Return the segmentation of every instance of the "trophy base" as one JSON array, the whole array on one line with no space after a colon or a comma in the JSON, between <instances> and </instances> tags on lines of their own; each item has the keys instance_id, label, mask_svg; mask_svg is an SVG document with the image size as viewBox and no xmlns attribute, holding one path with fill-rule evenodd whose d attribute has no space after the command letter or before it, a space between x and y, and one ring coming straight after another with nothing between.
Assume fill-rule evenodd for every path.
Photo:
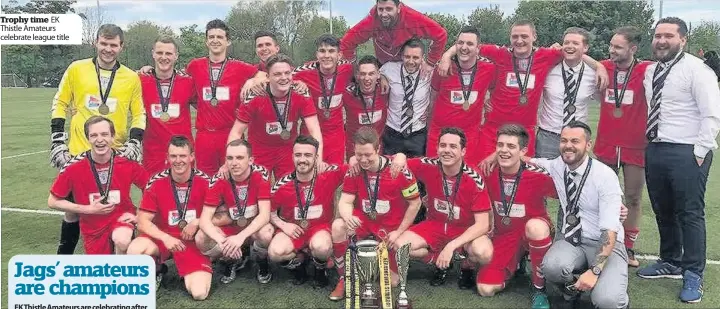
<instances>
[{"instance_id":1,"label":"trophy base","mask_svg":"<svg viewBox=\"0 0 720 309\"><path fill-rule=\"evenodd\" d=\"M401 301L403 300L398 300L395 305L395 309L412 309L412 303L409 301L411 300L407 300Z\"/></svg>"},{"instance_id":2,"label":"trophy base","mask_svg":"<svg viewBox=\"0 0 720 309\"><path fill-rule=\"evenodd\" d=\"M381 308L379 299L376 297L362 296L360 300L361 305L360 308L367 309L377 309Z\"/></svg>"}]
</instances>

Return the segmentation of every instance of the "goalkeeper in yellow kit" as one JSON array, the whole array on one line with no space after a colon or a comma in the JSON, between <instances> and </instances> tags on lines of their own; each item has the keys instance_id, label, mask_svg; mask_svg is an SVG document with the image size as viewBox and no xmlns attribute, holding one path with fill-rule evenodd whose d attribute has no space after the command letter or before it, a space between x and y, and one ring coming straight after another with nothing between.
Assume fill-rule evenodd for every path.
<instances>
[{"instance_id":1,"label":"goalkeeper in yellow kit","mask_svg":"<svg viewBox=\"0 0 720 309\"><path fill-rule=\"evenodd\" d=\"M123 32L117 25L107 24L101 26L97 33L95 46L97 53L96 57L75 61L66 70L53 100L51 122L51 164L58 169L62 168L71 158L89 150L90 145L84 131L84 122L93 115L101 115L111 120L114 124L116 133L113 148L117 149L117 153L129 159L141 162L141 144L146 122L140 79L134 71L119 63L117 59L123 47ZM79 238L80 229L77 215L73 213L65 213L61 231L61 238L57 254L73 254ZM65 122L69 111L71 115L69 132L65 132ZM100 182L109 182L107 175L98 175ZM130 124L128 118L129 113L132 120ZM131 127L128 134L128 123ZM67 198L72 201L72 197Z\"/></svg>"}]
</instances>

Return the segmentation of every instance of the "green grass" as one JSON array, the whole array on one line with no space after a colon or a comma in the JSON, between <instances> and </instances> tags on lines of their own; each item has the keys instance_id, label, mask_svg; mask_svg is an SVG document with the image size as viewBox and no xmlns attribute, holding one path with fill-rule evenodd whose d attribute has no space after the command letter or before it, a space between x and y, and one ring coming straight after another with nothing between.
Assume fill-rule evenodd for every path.
<instances>
[{"instance_id":1,"label":"green grass","mask_svg":"<svg viewBox=\"0 0 720 309\"><path fill-rule=\"evenodd\" d=\"M275 278L269 285L256 284L253 272L245 272L233 283L227 286L221 285L216 275L210 297L205 302L194 302L190 298L173 270L158 293L157 303L160 308L339 308L341 304L326 300L330 289L314 290L308 285L297 287L287 282L287 275L284 270L274 269ZM1 114L2 137L1 153L2 157L47 150L49 146L49 111L54 89L2 89ZM417 308L526 308L530 306L530 291L526 274L515 278L504 292L492 298L482 298L471 292L458 290L455 284L456 273L452 272L446 286L434 288L429 286L426 279L431 273L431 269L419 264L412 264L410 273L409 294L413 299ZM46 209L48 189L57 173L48 163L49 152L2 160L2 207L30 209ZM61 219L56 215L32 214L2 211L2 280L7 280L6 265L12 256L20 254L55 254ZM633 308L720 308L720 265L708 265L705 277L705 294L703 302L698 305L684 305L676 298L682 285L680 280L643 280L634 275L635 269L630 269L630 295ZM716 162L711 170L707 187L706 208L708 259L720 260L720 231L720 192L711 189L720 187L720 168ZM642 221L640 238L636 245L639 254L658 254L658 242L657 227L645 190L642 206L644 214ZM594 128L597 122L597 106L592 106L589 123ZM2 285L2 298L7 298L7 285ZM139 193L134 192L135 203L139 202ZM554 204L550 210L553 218L556 208ZM642 261L643 265L653 261Z\"/></svg>"}]
</instances>

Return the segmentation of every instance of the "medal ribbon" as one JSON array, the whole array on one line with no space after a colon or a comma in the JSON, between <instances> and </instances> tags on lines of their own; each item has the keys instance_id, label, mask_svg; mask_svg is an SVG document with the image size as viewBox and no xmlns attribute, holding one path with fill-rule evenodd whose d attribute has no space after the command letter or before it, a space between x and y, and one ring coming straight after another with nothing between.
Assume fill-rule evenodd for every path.
<instances>
[{"instance_id":1,"label":"medal ribbon","mask_svg":"<svg viewBox=\"0 0 720 309\"><path fill-rule=\"evenodd\" d=\"M299 208L300 210L300 216L302 220L307 220L307 214L311 202L310 198L313 194L315 183L316 178L317 180L317 171L314 172L313 178L310 184L310 189L306 192L308 192L305 197L305 204L302 203L301 195L300 191L299 182L297 176L294 171L293 181Z\"/></svg>"},{"instance_id":2,"label":"medal ribbon","mask_svg":"<svg viewBox=\"0 0 720 309\"><path fill-rule=\"evenodd\" d=\"M333 75L330 89L326 89L326 85L324 75L320 72L319 63L317 65L317 70L320 81L320 85L322 94L322 101L323 107L326 111L330 111L330 106L334 91L337 78L337 67ZM327 92L329 91L329 95Z\"/></svg>"},{"instance_id":3,"label":"medal ribbon","mask_svg":"<svg viewBox=\"0 0 720 309\"><path fill-rule=\"evenodd\" d=\"M371 191L369 179L367 171L365 170L362 171L365 184L368 192L368 196L370 201L370 212L376 211L376 204L378 199L379 191L379 185L381 178L381 173L384 169L386 165L383 162L383 158L384 157L380 156L378 161L379 161L375 184L373 190Z\"/></svg>"},{"instance_id":4,"label":"medal ribbon","mask_svg":"<svg viewBox=\"0 0 720 309\"><path fill-rule=\"evenodd\" d=\"M269 84L266 87L266 92L267 92L276 115L276 118L280 124L282 130L287 130L287 122L291 105L292 90L291 88L288 92L284 110L282 114L280 112L276 102L274 96L271 91Z\"/></svg>"},{"instance_id":5,"label":"medal ribbon","mask_svg":"<svg viewBox=\"0 0 720 309\"><path fill-rule=\"evenodd\" d=\"M178 210L181 220L185 220L185 215L188 207L188 203L192 188L193 180L195 172L193 168L190 173L190 177L188 183L188 188L184 200L182 204L180 202L176 183L170 175L171 182L171 186L173 191L173 195L177 210Z\"/></svg>"},{"instance_id":6,"label":"medal ribbon","mask_svg":"<svg viewBox=\"0 0 720 309\"><path fill-rule=\"evenodd\" d=\"M522 96L526 94L527 87L529 82L529 77L531 73L531 68L533 63L534 55L535 50L533 49L529 58L527 68L525 72L525 77L523 82L521 82L519 68L517 64L517 59L514 54L512 55L513 69L520 92Z\"/></svg>"},{"instance_id":7,"label":"medal ribbon","mask_svg":"<svg viewBox=\"0 0 720 309\"><path fill-rule=\"evenodd\" d=\"M400 72L401 81L403 90L403 103L408 103L412 105L416 92L419 82L420 76L420 72L416 72L417 76L414 81L412 96L407 102L405 99L405 92L406 86L405 81L405 77L403 74L404 66L402 66ZM412 74L407 74L410 75Z\"/></svg>"},{"instance_id":8,"label":"medal ribbon","mask_svg":"<svg viewBox=\"0 0 720 309\"><path fill-rule=\"evenodd\" d=\"M240 217L244 217L245 212L247 207L248 200L249 200L251 184L252 172L252 164L247 168L251 169L246 190L246 197L243 202L242 206L241 206L235 182L232 176L228 178L230 183L233 191L233 195L235 203L236 208Z\"/></svg>"},{"instance_id":9,"label":"medal ribbon","mask_svg":"<svg viewBox=\"0 0 720 309\"><path fill-rule=\"evenodd\" d=\"M160 102L162 108L162 112L163 112L167 113L171 95L174 84L175 75L175 71L173 69L173 73L170 79L170 84L168 88L167 97L164 96L162 90L160 79L158 78L156 74L154 74L157 89L159 98L160 98L159 102Z\"/></svg>"},{"instance_id":10,"label":"medal ribbon","mask_svg":"<svg viewBox=\"0 0 720 309\"><path fill-rule=\"evenodd\" d=\"M580 71L579 71L575 89L568 89L569 85L568 85L566 72L564 64L562 61L561 66L561 71L563 79L565 91L564 91L571 99L571 105L575 103L576 102L576 98L580 88L580 84L582 79L585 66L584 61L581 65Z\"/></svg>"},{"instance_id":11,"label":"medal ribbon","mask_svg":"<svg viewBox=\"0 0 720 309\"><path fill-rule=\"evenodd\" d=\"M221 78L227 63L227 59L223 60L222 64L219 70L217 79L216 81L213 77L212 70L212 63L208 57L208 64L210 81L212 94L212 99L217 99L216 95L217 87Z\"/></svg>"},{"instance_id":12,"label":"medal ribbon","mask_svg":"<svg viewBox=\"0 0 720 309\"><path fill-rule=\"evenodd\" d=\"M579 185L577 188L577 192L575 198L571 201L569 201L566 209L566 213L571 214L576 214L578 209L577 204L579 200L580 196L586 180L588 177L592 163L593 159L588 157L588 163L585 169ZM564 173L564 180L566 184L567 182L568 173Z\"/></svg>"},{"instance_id":13,"label":"medal ribbon","mask_svg":"<svg viewBox=\"0 0 720 309\"><path fill-rule=\"evenodd\" d=\"M461 67L459 61L457 57L454 58L457 68L457 72L462 89L463 96L465 101L468 102L471 94L477 70L477 61L473 66L469 84L465 85L462 72L463 69Z\"/></svg>"},{"instance_id":14,"label":"medal ribbon","mask_svg":"<svg viewBox=\"0 0 720 309\"><path fill-rule=\"evenodd\" d=\"M613 88L614 92L615 108L621 108L622 100L623 102L624 95L628 86L632 72L637 61L638 60L634 59L633 60L630 67L626 75L625 81L623 82L623 86L619 95L618 92L618 77L619 69L616 65L614 73L614 83Z\"/></svg>"},{"instance_id":15,"label":"medal ribbon","mask_svg":"<svg viewBox=\"0 0 720 309\"><path fill-rule=\"evenodd\" d=\"M114 166L114 159L115 153L111 150L112 152L109 165L108 176L106 187L103 187L99 177L99 174L96 167L91 155L91 151L87 151L86 156L90 162L90 166L93 174L96 185L102 198L101 202L106 204L111 186L113 170Z\"/></svg>"},{"instance_id":16,"label":"medal ribbon","mask_svg":"<svg viewBox=\"0 0 720 309\"><path fill-rule=\"evenodd\" d=\"M367 104L365 100L365 97L361 90L359 84L357 87L357 95L360 99L362 103L363 109L364 114L367 116L369 121L372 122L372 118L371 116L373 112L374 114L374 109L376 104L377 96L377 91L379 87L378 83L376 85L373 92L373 100L371 106L368 108Z\"/></svg>"},{"instance_id":17,"label":"medal ribbon","mask_svg":"<svg viewBox=\"0 0 720 309\"><path fill-rule=\"evenodd\" d=\"M117 71L120 67L119 61L116 61L111 71L111 74L107 86L103 92L100 72L100 68L96 58L93 58L93 62L95 63L95 67L101 99L103 105L106 105L114 80Z\"/></svg>"},{"instance_id":18,"label":"medal ribbon","mask_svg":"<svg viewBox=\"0 0 720 309\"><path fill-rule=\"evenodd\" d=\"M449 204L448 209L449 207L448 216L448 221L454 220L454 203L458 192L460 187L460 183L462 178L463 170L465 166L463 161L460 169L458 173L455 177L455 182L452 189L452 196L447 187L447 179L444 172L442 168L442 164L438 159L438 165L440 172L442 176L443 186L443 192L446 200Z\"/></svg>"},{"instance_id":19,"label":"medal ribbon","mask_svg":"<svg viewBox=\"0 0 720 309\"><path fill-rule=\"evenodd\" d=\"M504 181L501 170L499 173L501 200L503 205L504 211L505 209L504 217L509 217L511 210L514 205L514 203L522 174L525 168L525 163L521 163L518 173L516 173L509 201L505 194L504 185Z\"/></svg>"}]
</instances>

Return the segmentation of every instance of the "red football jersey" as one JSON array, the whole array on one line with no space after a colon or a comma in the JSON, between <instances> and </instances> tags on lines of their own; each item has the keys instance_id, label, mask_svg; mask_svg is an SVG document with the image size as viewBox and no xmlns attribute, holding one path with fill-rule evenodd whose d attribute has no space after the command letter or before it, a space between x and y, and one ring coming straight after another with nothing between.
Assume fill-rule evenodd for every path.
<instances>
[{"instance_id":1,"label":"red football jersey","mask_svg":"<svg viewBox=\"0 0 720 309\"><path fill-rule=\"evenodd\" d=\"M441 77L436 70L431 83L432 89L438 93L432 109L431 127L436 127L440 128L453 126L461 128L466 132L479 130L482 120L485 95L494 82L496 75L496 65L491 62L488 59L482 58L477 61L477 67L473 80L472 74L472 70L463 70L459 74L458 67L454 64L451 65L451 74L446 77ZM462 77L464 85L468 85L472 82L468 98L469 108L466 112L463 107L465 100L463 89L460 79Z\"/></svg>"},{"instance_id":2,"label":"red football jersey","mask_svg":"<svg viewBox=\"0 0 720 309\"><path fill-rule=\"evenodd\" d=\"M384 226L390 227L393 229L400 225L407 209L407 204L406 200L412 200L419 197L419 191L416 179L412 173L407 169L403 170L403 174L393 179L390 173L390 168L391 162L388 157L379 174L380 182L378 183L378 173L371 172L367 172L368 182L366 183L363 172L353 177L346 175L343 182L343 192L355 195L355 207L361 207L362 212L367 213L371 212L370 190L374 192L376 184L378 189L377 198L375 209L378 215L377 220Z\"/></svg>"},{"instance_id":3,"label":"red football jersey","mask_svg":"<svg viewBox=\"0 0 720 309\"><path fill-rule=\"evenodd\" d=\"M281 137L282 127L274 108L272 101L268 95L254 96L256 95L249 95L239 109L237 115L238 120L248 124L248 140L254 147L275 147L292 145L297 135L297 130L296 125L301 118L309 117L315 115L316 111L308 95L293 91L292 90L289 104L290 106L289 111L286 111L288 103L287 98L275 98L279 114L282 116L286 114L286 128L291 134L290 138L284 141Z\"/></svg>"},{"instance_id":4,"label":"red football jersey","mask_svg":"<svg viewBox=\"0 0 720 309\"><path fill-rule=\"evenodd\" d=\"M645 134L647 123L647 101L643 83L645 71L652 62L648 61L638 61L628 78L627 70L621 70L618 74L618 80L622 82L618 84L618 94L622 94L622 89L627 85L622 100L621 107L622 115L618 118L613 115L615 107L614 87L615 83L614 77L616 66L611 60L600 61L607 70L610 77L610 82L603 95L598 125L597 143L606 144L634 149L644 149L648 143Z\"/></svg>"},{"instance_id":5,"label":"red football jersey","mask_svg":"<svg viewBox=\"0 0 720 309\"><path fill-rule=\"evenodd\" d=\"M168 169L153 176L148 183L144 193L140 207L140 210L155 214L153 222L158 228L171 236L179 239L183 231L177 226L182 218L179 212L184 210L184 220L189 224L195 220L199 220L208 189L210 180L208 176L199 170L195 170L191 176L192 182L180 183L173 183L171 173ZM180 205L176 205L175 194L172 186L174 186L177 193L177 197ZM190 193L189 197L186 195Z\"/></svg>"},{"instance_id":6,"label":"red football jersey","mask_svg":"<svg viewBox=\"0 0 720 309\"><path fill-rule=\"evenodd\" d=\"M209 192L205 200L205 204L212 207L226 206L232 220L236 220L240 218L240 208L245 207L244 214L244 218L251 219L258 215L259 211L258 204L258 200L270 200L270 188L269 173L264 167L256 165L251 165L252 171L249 177L243 181L239 182L235 182L234 187L229 180L216 176L211 180ZM236 201L239 202L239 209Z\"/></svg>"},{"instance_id":7,"label":"red football jersey","mask_svg":"<svg viewBox=\"0 0 720 309\"><path fill-rule=\"evenodd\" d=\"M546 78L553 67L563 59L562 51L558 49L538 48L533 52L530 74L527 78L527 87L525 81L526 71L529 64L529 59L518 59L518 69L520 73L520 82L526 87L527 104L519 105L520 92L513 66L513 55L510 49L494 45L482 45L480 51L481 55L488 58L497 65L497 75L493 92L491 96L491 103L492 109L487 116L487 121L500 125L510 122L518 123L524 126L535 126L537 122L537 114Z\"/></svg>"},{"instance_id":8,"label":"red football jersey","mask_svg":"<svg viewBox=\"0 0 720 309\"><path fill-rule=\"evenodd\" d=\"M325 76L324 74L321 81L320 73L317 62L313 61L304 65L298 66L293 73L294 75L293 79L304 82L308 87L312 101L318 113L318 118L323 136L344 132L343 111L344 91L353 76L353 69L352 64L341 64L337 66L336 74ZM325 108L323 94L323 81L325 90L329 103L329 109ZM330 113L330 117L326 118L324 114L328 109ZM332 77L335 76L334 83Z\"/></svg>"},{"instance_id":9,"label":"red football jersey","mask_svg":"<svg viewBox=\"0 0 720 309\"><path fill-rule=\"evenodd\" d=\"M462 170L460 181L460 185L455 196L453 205L453 219L451 223L456 226L463 226L468 227L475 223L474 218L474 213L480 212L490 211L490 200L486 190L484 181L480 175L473 169L465 164ZM443 187L443 179L438 159L425 157L408 159L407 164L408 168L414 173L419 181L425 184L427 194L428 220L432 220L442 222L447 222L449 215L449 206L450 202L446 199ZM453 177L446 177L448 194L452 195L453 190L456 186L455 182L457 178Z\"/></svg>"},{"instance_id":10,"label":"red football jersey","mask_svg":"<svg viewBox=\"0 0 720 309\"><path fill-rule=\"evenodd\" d=\"M307 210L307 219L309 223L308 229L317 224L329 224L333 221L334 211L335 192L341 184L347 170L347 166L330 165L327 171L317 174L314 184L314 187L311 192L311 182L302 182L298 183L300 195L300 200L304 206L309 199L309 206ZM296 194L294 172L280 178L271 188L271 194L272 212L279 211L279 216L288 222L296 224L301 220L301 211ZM307 199L309 193L311 198Z\"/></svg>"},{"instance_id":11,"label":"red football jersey","mask_svg":"<svg viewBox=\"0 0 720 309\"><path fill-rule=\"evenodd\" d=\"M545 201L545 197L557 198L557 193L552 179L548 172L542 168L534 165L526 164L526 168L522 172L516 191L516 195L514 200L510 209L509 215L512 220L521 220L525 222L531 218L536 217L548 217ZM506 213L501 194L499 168L495 168L488 177L487 186L494 208L494 221L495 229L501 233L512 228L514 225L506 226L500 222ZM513 187L516 178L516 174L503 174L503 189L505 193L506 201L510 201Z\"/></svg>"},{"instance_id":12,"label":"red football jersey","mask_svg":"<svg viewBox=\"0 0 720 309\"><path fill-rule=\"evenodd\" d=\"M167 122L161 120L162 112L161 98L158 89L158 84L154 75L140 75L142 86L143 101L147 117L147 122L143 142L144 153L148 153L144 149L156 149L161 148L166 150L170 140L173 135L182 135L192 140L190 104L195 100L195 94L193 78L183 73L175 71L174 78L161 80L159 82L164 97L167 97L167 92L171 90L167 111L169 118Z\"/></svg>"},{"instance_id":13,"label":"red football jersey","mask_svg":"<svg viewBox=\"0 0 720 309\"><path fill-rule=\"evenodd\" d=\"M110 186L108 194L108 202L117 204L111 214L94 215L79 214L81 230L84 234L91 235L113 224L120 214L127 212L135 214L135 207L130 196L132 184L144 190L149 177L146 171L136 162L115 154L110 181ZM90 155L88 151L75 157L61 170L50 189L50 193L59 198L65 198L72 193L75 204L90 205L97 199L101 198L90 164L90 160L86 157ZM110 166L110 162L103 164L94 163L103 189L107 185Z\"/></svg>"},{"instance_id":14,"label":"red football jersey","mask_svg":"<svg viewBox=\"0 0 720 309\"><path fill-rule=\"evenodd\" d=\"M348 140L352 141L352 135L363 126L371 126L375 129L379 136L382 136L387 117L388 95L382 95L378 86L377 91L370 95L359 93L356 84L352 83L346 87L343 99L345 104L346 120L346 133Z\"/></svg>"},{"instance_id":15,"label":"red football jersey","mask_svg":"<svg viewBox=\"0 0 720 309\"><path fill-rule=\"evenodd\" d=\"M214 63L211 65L208 57L202 57L191 60L187 66L186 71L193 77L198 104L197 107L196 129L200 131L207 130L230 130L234 124L235 115L241 101L240 92L244 84L255 75L258 71L257 67L235 59L227 59L224 63L225 67L223 69L223 63ZM212 67L213 77L221 73L217 86L215 95L218 102L217 106L211 105L212 93L210 74L210 67Z\"/></svg>"}]
</instances>

